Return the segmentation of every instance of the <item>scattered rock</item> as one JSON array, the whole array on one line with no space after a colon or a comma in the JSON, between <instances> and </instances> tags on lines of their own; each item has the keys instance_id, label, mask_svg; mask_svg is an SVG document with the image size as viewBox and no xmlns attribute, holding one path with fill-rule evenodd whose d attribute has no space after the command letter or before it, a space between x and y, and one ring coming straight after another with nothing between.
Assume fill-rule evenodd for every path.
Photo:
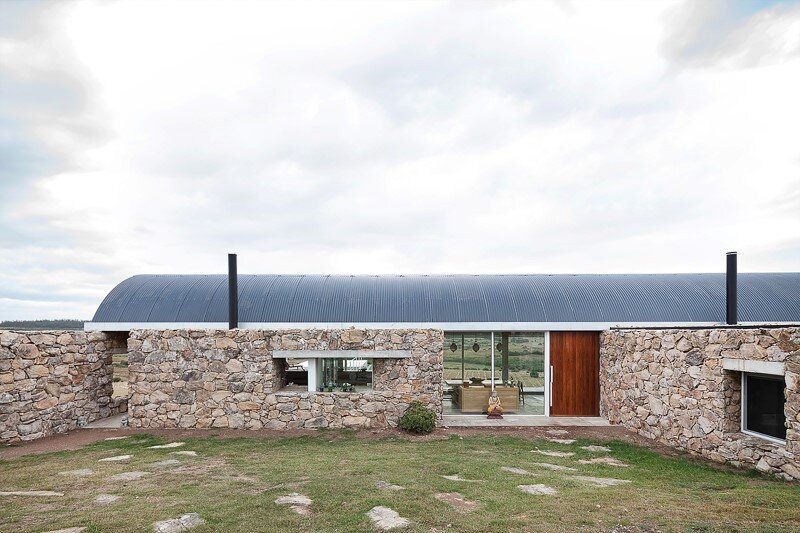
<instances>
[{"instance_id":1,"label":"scattered rock","mask_svg":"<svg viewBox=\"0 0 800 533\"><path fill-rule=\"evenodd\" d=\"M94 501L99 504L109 504L114 502L120 499L120 496L109 494L101 494L96 497Z\"/></svg>"},{"instance_id":2,"label":"scattered rock","mask_svg":"<svg viewBox=\"0 0 800 533\"><path fill-rule=\"evenodd\" d=\"M620 467L628 467L629 465L615 458L611 457L597 457L599 458L587 459L578 460L581 464L603 464L611 466Z\"/></svg>"},{"instance_id":3,"label":"scattered rock","mask_svg":"<svg viewBox=\"0 0 800 533\"><path fill-rule=\"evenodd\" d=\"M280 497L275 500L275 503L279 505L289 505L292 510L301 515L306 516L311 514L310 506L313 504L312 500L307 496L297 493L292 493Z\"/></svg>"},{"instance_id":4,"label":"scattered rock","mask_svg":"<svg viewBox=\"0 0 800 533\"><path fill-rule=\"evenodd\" d=\"M148 448L153 449L167 449L176 448L185 445L185 443L183 442L173 442L168 444L151 446Z\"/></svg>"},{"instance_id":5,"label":"scattered rock","mask_svg":"<svg viewBox=\"0 0 800 533\"><path fill-rule=\"evenodd\" d=\"M80 469L68 471L59 472L60 475L63 475L79 477L85 477L93 475L93 470L86 468L84 469Z\"/></svg>"},{"instance_id":6,"label":"scattered rock","mask_svg":"<svg viewBox=\"0 0 800 533\"><path fill-rule=\"evenodd\" d=\"M624 480L612 478L606 478L586 476L570 476L570 479L597 486L604 487L614 486L622 484L630 483L630 480Z\"/></svg>"},{"instance_id":7,"label":"scattered rock","mask_svg":"<svg viewBox=\"0 0 800 533\"><path fill-rule=\"evenodd\" d=\"M196 451L191 451L187 450L185 451L179 451L171 452L172 454L177 455L186 456L197 457L197 454L198 455Z\"/></svg>"},{"instance_id":8,"label":"scattered rock","mask_svg":"<svg viewBox=\"0 0 800 533\"><path fill-rule=\"evenodd\" d=\"M547 431L548 434L555 435L566 435L569 433L567 430L553 429L552 429Z\"/></svg>"},{"instance_id":9,"label":"scattered rock","mask_svg":"<svg viewBox=\"0 0 800 533\"><path fill-rule=\"evenodd\" d=\"M377 488L383 490L396 491L403 490L404 487L397 485L390 484L384 481L377 481L375 484Z\"/></svg>"},{"instance_id":10,"label":"scattered rock","mask_svg":"<svg viewBox=\"0 0 800 533\"><path fill-rule=\"evenodd\" d=\"M149 474L149 472L135 471L125 472L113 476L109 479L113 482L121 482L134 481L140 479L145 476Z\"/></svg>"},{"instance_id":11,"label":"scattered rock","mask_svg":"<svg viewBox=\"0 0 800 533\"><path fill-rule=\"evenodd\" d=\"M125 435L127 436L122 436L110 437L103 439L106 441L114 441L119 440L126 439L130 437L129 435Z\"/></svg>"},{"instance_id":12,"label":"scattered rock","mask_svg":"<svg viewBox=\"0 0 800 533\"><path fill-rule=\"evenodd\" d=\"M524 475L532 476L537 475L524 469L515 467L501 467L501 470L512 473L520 475Z\"/></svg>"},{"instance_id":13,"label":"scattered rock","mask_svg":"<svg viewBox=\"0 0 800 533\"><path fill-rule=\"evenodd\" d=\"M440 476L451 481L465 482L476 483L482 483L486 481L484 480L477 480L461 478L460 475L457 474L453 475L442 475Z\"/></svg>"},{"instance_id":14,"label":"scattered rock","mask_svg":"<svg viewBox=\"0 0 800 533\"><path fill-rule=\"evenodd\" d=\"M577 441L574 439L567 439L551 438L546 439L551 442L568 445L574 444Z\"/></svg>"},{"instance_id":15,"label":"scattered rock","mask_svg":"<svg viewBox=\"0 0 800 533\"><path fill-rule=\"evenodd\" d=\"M544 469L555 471L576 471L575 468L559 465L547 463L534 463L534 465Z\"/></svg>"},{"instance_id":16,"label":"scattered rock","mask_svg":"<svg viewBox=\"0 0 800 533\"><path fill-rule=\"evenodd\" d=\"M537 449L532 452L543 455L553 457L570 457L574 455L574 452L563 452L555 451L541 450Z\"/></svg>"},{"instance_id":17,"label":"scattered rock","mask_svg":"<svg viewBox=\"0 0 800 533\"><path fill-rule=\"evenodd\" d=\"M434 495L437 499L453 506L458 512L469 512L477 509L479 503L467 500L459 493L453 492L451 493L437 493Z\"/></svg>"},{"instance_id":18,"label":"scattered rock","mask_svg":"<svg viewBox=\"0 0 800 533\"><path fill-rule=\"evenodd\" d=\"M517 488L523 492L534 495L556 495L557 491L555 489L546 486L542 484L537 484L533 485L518 485Z\"/></svg>"},{"instance_id":19,"label":"scattered rock","mask_svg":"<svg viewBox=\"0 0 800 533\"><path fill-rule=\"evenodd\" d=\"M121 462L126 461L132 458L134 456L132 455L119 455L121 456L116 456L100 459L99 458L99 462Z\"/></svg>"},{"instance_id":20,"label":"scattered rock","mask_svg":"<svg viewBox=\"0 0 800 533\"><path fill-rule=\"evenodd\" d=\"M591 452L610 452L613 451L609 448L604 446L594 445L590 445L588 446L582 446L581 449Z\"/></svg>"},{"instance_id":21,"label":"scattered rock","mask_svg":"<svg viewBox=\"0 0 800 533\"><path fill-rule=\"evenodd\" d=\"M159 462L151 463L151 466L158 468L163 468L167 467L176 466L182 464L181 461L174 459L167 459Z\"/></svg>"},{"instance_id":22,"label":"scattered rock","mask_svg":"<svg viewBox=\"0 0 800 533\"><path fill-rule=\"evenodd\" d=\"M157 522L153 524L153 529L155 533L179 533L204 524L206 522L196 513L191 513L183 515L179 518Z\"/></svg>"},{"instance_id":23,"label":"scattered rock","mask_svg":"<svg viewBox=\"0 0 800 533\"><path fill-rule=\"evenodd\" d=\"M380 530L388 530L408 526L410 521L402 517L395 511L389 508L382 506L376 506L366 513L368 517L372 520L374 527Z\"/></svg>"},{"instance_id":24,"label":"scattered rock","mask_svg":"<svg viewBox=\"0 0 800 533\"><path fill-rule=\"evenodd\" d=\"M64 496L64 494L60 492L48 491L0 491L0 496L28 496L43 497L60 496Z\"/></svg>"}]
</instances>

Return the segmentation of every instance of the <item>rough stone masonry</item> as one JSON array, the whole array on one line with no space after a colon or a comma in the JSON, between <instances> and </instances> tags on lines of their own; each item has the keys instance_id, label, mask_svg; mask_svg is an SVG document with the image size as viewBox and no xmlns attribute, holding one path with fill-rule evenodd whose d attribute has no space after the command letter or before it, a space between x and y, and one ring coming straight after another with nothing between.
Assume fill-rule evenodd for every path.
<instances>
[{"instance_id":1,"label":"rough stone masonry","mask_svg":"<svg viewBox=\"0 0 800 533\"><path fill-rule=\"evenodd\" d=\"M717 461L756 468L789 479L800 479L800 327L765 329L639 330L610 330L602 333L600 355L601 413L612 423L624 425L642 435ZM784 363L787 431L785 444L741 433L741 373L722 369L725 358Z\"/></svg>"},{"instance_id":2,"label":"rough stone masonry","mask_svg":"<svg viewBox=\"0 0 800 533\"><path fill-rule=\"evenodd\" d=\"M29 332L0 330L0 442L7 443L30 440L71 430L92 421L114 415L125 410L125 401L112 401L112 353L124 350L124 337L112 334L75 331L45 331Z\"/></svg>"},{"instance_id":3,"label":"rough stone masonry","mask_svg":"<svg viewBox=\"0 0 800 533\"><path fill-rule=\"evenodd\" d=\"M133 330L129 338L129 423L131 427L284 429L305 428L384 428L394 426L411 401L418 400L442 416L443 332L439 330L388 330L376 329L316 330L294 329L277 331L251 330ZM411 357L373 360L373 390L362 392L314 392L285 390L285 362L272 357L274 350L360 350L367 359L373 350L410 350Z\"/></svg>"}]
</instances>

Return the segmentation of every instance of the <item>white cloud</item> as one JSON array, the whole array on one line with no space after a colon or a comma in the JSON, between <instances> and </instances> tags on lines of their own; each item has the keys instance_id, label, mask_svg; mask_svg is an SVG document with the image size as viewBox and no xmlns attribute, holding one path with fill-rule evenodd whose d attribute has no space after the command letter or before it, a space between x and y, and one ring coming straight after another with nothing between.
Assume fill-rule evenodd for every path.
<instances>
[{"instance_id":1,"label":"white cloud","mask_svg":"<svg viewBox=\"0 0 800 533\"><path fill-rule=\"evenodd\" d=\"M0 35L2 75L18 81L36 64L42 94L80 94L79 104L60 111L40 102L14 113L14 124L22 124L59 164L21 174L1 193L18 199L2 206L0 282L0 319L88 315L104 294L127 275L147 272L224 273L226 251L238 251L243 273L625 272L722 270L723 252L738 248L743 270L796 270L800 256L800 154L794 132L799 119L800 61L791 52L797 11L778 7L736 16L739 22L722 25L709 46L696 44L713 17L686 4L646 2L545 4L349 3L82 2L41 10L39 30ZM758 27L759 41L722 53L739 32ZM760 61L737 61L758 49ZM28 152L8 145L20 159Z\"/></svg>"}]
</instances>

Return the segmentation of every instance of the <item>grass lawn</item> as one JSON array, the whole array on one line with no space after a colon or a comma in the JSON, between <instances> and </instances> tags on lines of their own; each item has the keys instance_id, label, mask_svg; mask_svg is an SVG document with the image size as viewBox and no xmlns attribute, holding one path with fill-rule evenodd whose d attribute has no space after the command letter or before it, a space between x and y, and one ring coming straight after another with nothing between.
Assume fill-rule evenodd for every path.
<instances>
[{"instance_id":1,"label":"grass lawn","mask_svg":"<svg viewBox=\"0 0 800 533\"><path fill-rule=\"evenodd\" d=\"M147 449L151 445L167 442L164 438L138 434L119 441L102 441L77 450L0 461L0 490L51 490L65 493L60 497L0 497L0 531L44 531L86 525L89 531L152 531L152 523L195 511L207 522L194 531L372 531L366 512L375 506L388 506L412 522L407 531L511 531L596 531L628 526L620 531L685 530L795 531L800 528L800 486L754 474L715 468L687 458L663 456L629 443L581 440L569 445L512 436L451 436L436 440L360 437L348 432L322 431L318 437L232 438L180 439L187 444L177 449ZM295 491L312 498L311 516L302 517L274 500ZM435 498L433 494L453 492L479 504L476 510L465 512ZM632 480L627 484L602 488L569 479L570 474ZM521 484L543 484L559 491L555 496L525 494L516 488ZM626 468L579 463L579 459L610 456L630 465ZM121 483L109 480L112 475L129 471L151 472L140 480ZM542 470L536 461L574 467L576 472ZM93 501L101 493L120 495L119 501L101 506ZM571 457L547 457L531 451L537 449L576 453ZM97 462L101 458L132 453L128 463ZM590 443L610 446L612 452L588 452L580 448ZM86 477L66 476L58 472L88 468L94 472ZM396 491L378 490L374 484L380 480L406 488ZM536 474L530 477L503 471L501 467L518 467ZM157 468L153 463L177 458L182 464ZM440 476L453 474L479 482L450 481ZM196 450L198 457L172 455L176 450Z\"/></svg>"}]
</instances>

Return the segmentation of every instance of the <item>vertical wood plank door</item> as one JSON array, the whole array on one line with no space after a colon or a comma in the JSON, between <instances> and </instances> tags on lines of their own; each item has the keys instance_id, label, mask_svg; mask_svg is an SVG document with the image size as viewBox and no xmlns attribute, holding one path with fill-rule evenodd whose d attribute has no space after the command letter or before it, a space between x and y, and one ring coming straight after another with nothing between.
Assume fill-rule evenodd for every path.
<instances>
[{"instance_id":1,"label":"vertical wood plank door","mask_svg":"<svg viewBox=\"0 0 800 533\"><path fill-rule=\"evenodd\" d=\"M550 363L552 367L552 403L550 411L551 416L599 416L599 332L550 332Z\"/></svg>"}]
</instances>

